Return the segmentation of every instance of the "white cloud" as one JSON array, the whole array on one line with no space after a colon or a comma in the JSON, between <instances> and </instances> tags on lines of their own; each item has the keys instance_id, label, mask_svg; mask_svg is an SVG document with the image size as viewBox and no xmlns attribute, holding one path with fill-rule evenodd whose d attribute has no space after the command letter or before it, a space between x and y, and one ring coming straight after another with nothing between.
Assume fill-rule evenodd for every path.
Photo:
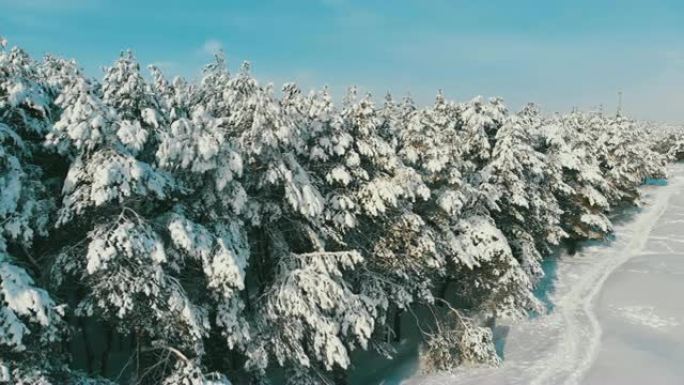
<instances>
[{"instance_id":1,"label":"white cloud","mask_svg":"<svg viewBox=\"0 0 684 385\"><path fill-rule=\"evenodd\" d=\"M214 39L210 39L206 41L205 41L202 46L201 48L201 52L205 54L212 55L212 56L217 54L221 51L223 50L223 44L218 40Z\"/></svg>"}]
</instances>

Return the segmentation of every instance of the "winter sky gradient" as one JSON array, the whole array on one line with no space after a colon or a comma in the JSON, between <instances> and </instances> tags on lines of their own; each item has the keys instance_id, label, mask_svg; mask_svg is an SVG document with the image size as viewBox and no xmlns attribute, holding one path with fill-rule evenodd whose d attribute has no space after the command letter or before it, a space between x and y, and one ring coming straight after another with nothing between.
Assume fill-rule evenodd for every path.
<instances>
[{"instance_id":1,"label":"winter sky gradient","mask_svg":"<svg viewBox=\"0 0 684 385\"><path fill-rule=\"evenodd\" d=\"M389 90L398 97L409 91L420 103L430 103L440 86L449 98L466 99L478 94L503 96L513 109L527 101L538 101L548 113L577 106L587 108L603 103L612 112L615 108L618 90L624 91L625 110L639 118L684 122L684 3L680 0L576 0L572 1L516 0L465 1L427 0L361 1L341 0L283 1L72 0L0 0L0 35L38 55L47 52L78 58L90 74L100 76L100 66L111 63L121 49L133 48L142 64L156 63L168 73L195 77L217 49L224 49L234 72L242 60L249 59L258 78L275 82L295 81L305 89L329 84L338 97L348 85L355 84L380 96Z\"/></svg>"}]
</instances>

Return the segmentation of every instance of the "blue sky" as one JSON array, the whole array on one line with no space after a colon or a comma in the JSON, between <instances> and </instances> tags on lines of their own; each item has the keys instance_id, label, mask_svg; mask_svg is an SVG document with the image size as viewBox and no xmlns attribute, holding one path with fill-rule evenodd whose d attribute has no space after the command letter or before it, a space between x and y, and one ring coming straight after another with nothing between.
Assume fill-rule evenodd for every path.
<instances>
[{"instance_id":1,"label":"blue sky","mask_svg":"<svg viewBox=\"0 0 684 385\"><path fill-rule=\"evenodd\" d=\"M103 65L109 65L122 49L132 48L142 64L158 64L168 73L195 78L217 48L225 51L233 72L242 60L251 60L254 73L263 82L295 81L307 90L328 84L339 97L346 86L354 84L379 96L390 91L398 97L410 92L419 103L431 103L439 88L450 98L462 100L478 95L503 97L513 109L528 101L538 101L547 112L604 104L614 110L619 89L623 91L626 112L641 118L684 122L684 1L649 0L593 1L508 0L470 1L423 0L363 1L341 0L282 1L70 0L0 0L0 34L37 56L47 52L77 59L88 73L99 76Z\"/></svg>"}]
</instances>

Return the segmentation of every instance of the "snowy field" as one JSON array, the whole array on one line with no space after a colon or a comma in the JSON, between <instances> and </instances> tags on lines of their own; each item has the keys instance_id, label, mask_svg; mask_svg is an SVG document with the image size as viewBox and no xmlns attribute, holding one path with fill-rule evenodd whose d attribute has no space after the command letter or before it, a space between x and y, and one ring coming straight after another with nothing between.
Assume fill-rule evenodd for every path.
<instances>
[{"instance_id":1,"label":"snowy field","mask_svg":"<svg viewBox=\"0 0 684 385\"><path fill-rule=\"evenodd\" d=\"M644 186L645 203L640 211L616 223L614 241L589 245L573 256L564 256L558 266L557 279L551 298L554 308L548 315L510 326L504 349L505 362L502 367L479 369L467 368L450 375L417 376L405 381L405 385L492 385L496 384L565 385L637 384L668 385L684 383L684 302L681 298L684 283L684 165L672 166L668 185L662 187Z\"/></svg>"}]
</instances>

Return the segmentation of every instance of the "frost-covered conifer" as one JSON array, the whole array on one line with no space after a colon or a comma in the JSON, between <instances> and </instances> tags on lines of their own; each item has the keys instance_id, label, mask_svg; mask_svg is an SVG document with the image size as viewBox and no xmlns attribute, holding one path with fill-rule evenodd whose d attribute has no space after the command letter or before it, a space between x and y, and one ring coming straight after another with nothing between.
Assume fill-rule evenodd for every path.
<instances>
[{"instance_id":1,"label":"frost-covered conifer","mask_svg":"<svg viewBox=\"0 0 684 385\"><path fill-rule=\"evenodd\" d=\"M609 187L602 175L598 160L594 155L597 144L592 139L587 131L588 117L581 113L573 113L566 116L560 116L546 123L542 133L545 142L543 151L546 155L550 167L554 169L557 174L553 178L552 190L557 197L562 213L561 221L565 226L564 230L574 239L594 239L601 238L612 230L612 224L606 215L610 209L611 205L605 195Z\"/></svg>"},{"instance_id":2,"label":"frost-covered conifer","mask_svg":"<svg viewBox=\"0 0 684 385\"><path fill-rule=\"evenodd\" d=\"M467 103L460 106L462 123L462 132L464 143L464 147L465 161L476 170L489 160L493 144L493 140L505 110L500 99L494 99L489 103L479 96Z\"/></svg>"},{"instance_id":3,"label":"frost-covered conifer","mask_svg":"<svg viewBox=\"0 0 684 385\"><path fill-rule=\"evenodd\" d=\"M156 155L158 167L170 173L181 187L181 191L170 213L161 219L169 233L170 241L168 251L179 259L184 269L198 269L200 273L194 275L207 295L199 295L193 300L203 307L211 310L213 320L209 320L215 332L222 336L221 342L215 345L225 349L244 348L250 337L249 327L244 318L243 294L250 251L244 224L239 215L244 211L247 196L239 180L243 172L243 162L225 118L216 117L202 105L192 102L199 96L181 79L174 80L173 84L167 84L160 73L155 70L156 88L164 90L167 115L163 118L171 122L168 130L161 132ZM191 284L196 291L197 283Z\"/></svg>"},{"instance_id":4,"label":"frost-covered conifer","mask_svg":"<svg viewBox=\"0 0 684 385\"><path fill-rule=\"evenodd\" d=\"M540 311L539 303L532 293L532 282L526 271L515 258L506 237L490 218L479 216L470 216L460 222L456 230L459 234L457 242L456 258L464 263L456 266L456 274L455 285L458 296L478 309L480 316L484 319L518 319L523 318L529 310Z\"/></svg>"},{"instance_id":5,"label":"frost-covered conifer","mask_svg":"<svg viewBox=\"0 0 684 385\"><path fill-rule=\"evenodd\" d=\"M618 116L615 118L601 121L602 134L600 139L605 149L603 153L598 156L607 181L610 186L610 199L618 203L639 204L639 193L638 188L645 178L652 177L657 178L665 176L664 159L649 148L648 142L643 140L647 135L632 121L622 116Z\"/></svg>"},{"instance_id":6,"label":"frost-covered conifer","mask_svg":"<svg viewBox=\"0 0 684 385\"><path fill-rule=\"evenodd\" d=\"M71 232L72 243L53 253L58 254L52 274L64 290L76 290L70 309L81 322L81 334L88 336L87 323L96 320L104 321L107 337L101 351L100 374L107 375L113 336L133 336L138 363L165 356L165 350L174 349L194 358L204 354L202 341L210 328L206 309L193 303L180 279L182 267L188 263L184 256L165 241L175 235L167 226L169 202L182 195L183 187L168 173L147 161L154 158L154 152L146 145L152 123L144 118L140 89L147 87L135 73L137 69L128 56L121 59L115 70L110 70L104 86L107 103L101 100L93 86L79 75L65 87L56 102L64 110L47 139L48 145L73 158L64 182L62 203L57 224L61 232ZM133 371L140 376L151 376L144 367L137 366ZM86 349L96 349L86 339ZM93 361L89 358L89 371ZM79 284L70 283L75 278Z\"/></svg>"},{"instance_id":7,"label":"frost-covered conifer","mask_svg":"<svg viewBox=\"0 0 684 385\"><path fill-rule=\"evenodd\" d=\"M373 327L371 315L363 315L360 298L355 300L336 265L343 269L353 269L359 261L348 252L330 252L326 250L321 220L324 204L324 200L313 178L300 162L304 150L300 128L293 120L292 114L300 107L277 101L270 88L260 86L249 72L249 67L246 63L239 74L226 82L220 100L215 101L216 110L244 163L242 182L247 199L241 211L250 245L249 273L252 278L253 287L247 284L245 296L253 320L252 333L246 348L246 368L263 374L266 368L280 366L311 374L318 368L324 370L348 366L348 349L366 341ZM340 301L350 300L348 309L344 310ZM340 322L349 322L351 326L337 327ZM333 296L334 302L324 297L323 292ZM336 303L340 307L330 310L331 303ZM303 314L311 318L301 321ZM307 304L308 308L302 308L300 304ZM357 326L359 322L370 325ZM224 143L222 148L230 148ZM333 290L345 290L338 293Z\"/></svg>"},{"instance_id":8,"label":"frost-covered conifer","mask_svg":"<svg viewBox=\"0 0 684 385\"><path fill-rule=\"evenodd\" d=\"M139 65L130 50L122 53L113 66L107 69L102 84L102 102L116 110L120 120L116 128L116 134L120 142L133 154L140 152L147 143L156 140L155 132L166 123L163 119L159 97L151 90L151 86L147 85L142 76Z\"/></svg>"},{"instance_id":9,"label":"frost-covered conifer","mask_svg":"<svg viewBox=\"0 0 684 385\"><path fill-rule=\"evenodd\" d=\"M310 122L304 135L310 152L305 159L314 178L321 183L320 191L324 193L326 201L323 225L328 229L324 234L330 248L337 250L355 249L361 253L364 259L363 267L348 275L355 282L358 292L368 303L378 326L382 325L389 314L404 308L417 299L432 301L430 271L437 271L443 266L437 257L433 236L423 220L411 212L412 203L427 199L429 192L416 171L403 163L396 153L395 146L383 138L396 128L388 127L389 118L382 118L369 97L357 100L352 88L340 110L335 108L325 90L306 99ZM385 106L381 111L387 112L389 107Z\"/></svg>"},{"instance_id":10,"label":"frost-covered conifer","mask_svg":"<svg viewBox=\"0 0 684 385\"><path fill-rule=\"evenodd\" d=\"M400 134L400 154L404 162L416 168L431 191L430 200L426 202L418 202L413 209L428 223L435 233L436 247L441 260L459 263L455 258L454 243L456 239L454 228L465 206L469 204L476 190L462 179L463 162L462 141L456 130L459 120L458 110L446 101L440 92L433 107L417 110L409 116L405 127Z\"/></svg>"},{"instance_id":11,"label":"frost-covered conifer","mask_svg":"<svg viewBox=\"0 0 684 385\"><path fill-rule=\"evenodd\" d=\"M50 222L55 206L51 196L55 189L48 167L42 167L41 160L48 159L40 145L40 137L49 128L52 109L48 91L35 63L22 50L15 48L7 52L0 46L0 381L11 383L29 381L33 374L41 371L50 372L53 366L63 363L60 359L49 354L61 342L67 331L63 318L63 308L46 289L45 282L40 275L45 266L44 261L36 259L32 249L36 242L48 236Z\"/></svg>"},{"instance_id":12,"label":"frost-covered conifer","mask_svg":"<svg viewBox=\"0 0 684 385\"><path fill-rule=\"evenodd\" d=\"M557 194L565 194L570 190L562 181L563 176L561 165L549 162L546 155L542 155L542 164L537 166L541 166L542 175L536 174L536 178L529 178L529 174L524 174L529 180L530 184L527 188L530 198L530 208L528 222L525 226L533 237L539 252L544 256L550 254L553 247L557 247L563 239L568 236L561 223L561 217L562 211L558 201ZM516 143L529 152L528 144L532 147L531 151L528 156L532 156L531 160L536 159L545 147L544 138L542 134L544 120L535 104L528 104L517 115L517 119L521 127L520 135L516 138L523 140ZM511 134L518 132L512 130ZM528 164L535 166L534 162Z\"/></svg>"},{"instance_id":13,"label":"frost-covered conifer","mask_svg":"<svg viewBox=\"0 0 684 385\"><path fill-rule=\"evenodd\" d=\"M509 115L495 136L496 143L492 151L492 158L483 170L483 190L495 200L497 208L492 213L498 228L504 232L516 256L530 277L542 276L541 265L542 256L536 244L547 242L557 245L562 232L557 222L549 221L551 217L560 213L554 196L543 192L546 177L544 156L532 147L532 137L527 130L524 118L517 115Z\"/></svg>"},{"instance_id":14,"label":"frost-covered conifer","mask_svg":"<svg viewBox=\"0 0 684 385\"><path fill-rule=\"evenodd\" d=\"M378 118L378 111L368 96L356 101L355 90L351 89L338 116L333 110L322 109L321 128L315 133L311 142L311 155L317 166L315 170L327 182L325 187L327 203L325 218L332 226L345 234L344 242L354 248L373 251L367 257L369 263L387 274L396 274L395 278L405 281L404 285L417 285L409 276L413 274L422 274L419 269L410 268L410 264L417 263L428 270L441 264L436 259L429 233L421 233L425 226L422 220L412 215L410 206L415 202L427 200L430 194L421 177L412 167L406 165L397 154L393 145L382 138L383 125L392 123ZM412 251L411 241L419 248L428 247L421 252ZM403 239L399 239L400 227L404 230ZM399 254L404 255L404 259L398 258Z\"/></svg>"},{"instance_id":15,"label":"frost-covered conifer","mask_svg":"<svg viewBox=\"0 0 684 385\"><path fill-rule=\"evenodd\" d=\"M639 126L649 137L649 147L657 153L665 156L667 159L677 161L684 160L684 128L672 125L660 124L650 122L640 122Z\"/></svg>"}]
</instances>

